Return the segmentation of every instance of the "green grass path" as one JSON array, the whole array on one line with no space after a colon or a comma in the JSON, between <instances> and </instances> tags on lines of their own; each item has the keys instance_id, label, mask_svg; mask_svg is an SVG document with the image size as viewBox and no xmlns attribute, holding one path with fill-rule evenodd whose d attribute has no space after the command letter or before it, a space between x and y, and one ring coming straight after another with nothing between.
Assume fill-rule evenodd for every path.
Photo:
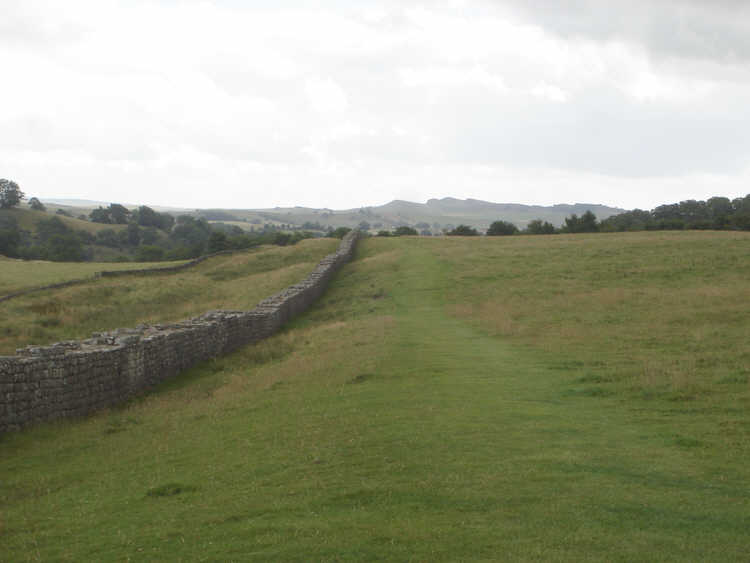
<instances>
[{"instance_id":1,"label":"green grass path","mask_svg":"<svg viewBox=\"0 0 750 563\"><path fill-rule=\"evenodd\" d=\"M124 410L58 429L42 428L0 441L0 560L24 560L336 560L747 561L750 512L747 465L732 459L732 453L698 448L686 429L673 425L667 415L611 397L603 397L571 381L565 359L514 347L447 313L452 266L434 257L427 243L364 242L360 260L346 267L319 307L268 344L243 350ZM399 247L386 266L366 260L398 243ZM160 496L158 487L172 483L185 487L180 494Z\"/></svg>"},{"instance_id":2,"label":"green grass path","mask_svg":"<svg viewBox=\"0 0 750 563\"><path fill-rule=\"evenodd\" d=\"M559 365L530 351L516 350L445 314L446 268L416 245L405 253L394 293L397 332L394 347L381 369L390 397L399 398L389 405L387 444L400 443L411 464L398 507L391 509L405 531L421 527L420 558L451 558L462 552L467 558L602 560L744 560L750 527L748 483L714 458L702 459L699 453L679 447L679 434L616 401L594 397L571 387L569 380L560 377ZM368 498L399 497L391 485L364 495ZM419 495L414 494L414 481L421 483Z\"/></svg>"}]
</instances>

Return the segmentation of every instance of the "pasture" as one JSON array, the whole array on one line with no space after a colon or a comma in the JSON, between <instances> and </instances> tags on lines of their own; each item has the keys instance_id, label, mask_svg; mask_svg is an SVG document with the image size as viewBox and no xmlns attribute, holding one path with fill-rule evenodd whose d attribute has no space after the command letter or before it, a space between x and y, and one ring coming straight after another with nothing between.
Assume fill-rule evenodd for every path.
<instances>
[{"instance_id":1,"label":"pasture","mask_svg":"<svg viewBox=\"0 0 750 563\"><path fill-rule=\"evenodd\" d=\"M73 230L84 231L94 234L105 229L111 229L117 231L125 229L127 225L121 224L109 224L99 223L83 220L77 218L24 208L0 209L0 217L7 217L15 219L21 229L32 232L36 231L37 225L39 221L56 217Z\"/></svg>"},{"instance_id":2,"label":"pasture","mask_svg":"<svg viewBox=\"0 0 750 563\"><path fill-rule=\"evenodd\" d=\"M157 268L179 264L184 261L162 262L147 262L143 263L133 262L53 262L37 260L26 260L7 258L0 255L0 296L25 289L53 284L78 279L84 279L93 277L95 273L105 270L129 270L134 269Z\"/></svg>"},{"instance_id":3,"label":"pasture","mask_svg":"<svg viewBox=\"0 0 750 563\"><path fill-rule=\"evenodd\" d=\"M6 560L311 560L746 561L750 525L750 308L750 236L746 233L680 232L480 238L374 238L361 241L356 260L343 268L319 303L277 336L197 368L147 396L85 420L47 425L0 437L0 553ZM314 263L291 258L295 248L281 249L264 275L244 266L214 263L199 283L147 277L127 301L118 291L97 296L96 306L76 319L103 309L126 325L147 319L166 300L241 307L249 287L286 285L304 276ZM86 295L70 296L65 302L86 302Z\"/></svg>"},{"instance_id":4,"label":"pasture","mask_svg":"<svg viewBox=\"0 0 750 563\"><path fill-rule=\"evenodd\" d=\"M262 247L230 255L216 256L181 272L117 278L103 278L65 288L32 293L0 304L0 355L14 353L15 349L26 344L45 344L63 340L89 337L92 332L132 326L144 322L169 322L187 319L213 309L251 309L264 298L303 278L327 254L336 250L338 241L331 239L308 239L289 247ZM0 274L0 280L7 276L22 285L33 284L41 277L68 276L75 278L102 268L100 264L7 261L12 267ZM131 266L136 264L126 263L112 265Z\"/></svg>"}]
</instances>

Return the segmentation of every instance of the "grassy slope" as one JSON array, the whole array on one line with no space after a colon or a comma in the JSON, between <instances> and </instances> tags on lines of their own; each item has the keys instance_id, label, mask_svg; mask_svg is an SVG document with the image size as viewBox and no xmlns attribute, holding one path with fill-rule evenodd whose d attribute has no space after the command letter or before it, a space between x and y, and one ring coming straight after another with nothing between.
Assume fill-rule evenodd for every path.
<instances>
[{"instance_id":1,"label":"grassy slope","mask_svg":"<svg viewBox=\"0 0 750 563\"><path fill-rule=\"evenodd\" d=\"M52 217L56 217L63 221L67 226L75 230L81 230L93 233L106 229L112 229L117 231L126 228L126 225L114 225L90 222L74 218L47 212L21 208L12 208L14 209L0 210L0 214L10 216L15 218L20 229L35 232L36 230L36 223L42 220L49 219Z\"/></svg>"},{"instance_id":2,"label":"grassy slope","mask_svg":"<svg viewBox=\"0 0 750 563\"><path fill-rule=\"evenodd\" d=\"M437 240L423 239L370 239L362 244L358 261L344 269L319 306L281 335L195 370L158 393L89 420L44 427L4 437L0 443L0 550L10 560L179 560L614 560L746 560L750 507L750 425L746 354L747 300L734 302L741 323L730 322L716 335L709 311L748 294L748 280L716 269L717 254L736 257L735 268L745 268L749 238L732 234L686 233L670 238L639 236ZM699 370L701 392L677 399L674 394L648 392L650 380L628 376L626 346L630 346L634 365L672 366L688 355L700 366L705 348L675 345L671 336L681 311L708 342L738 341L740 346L711 361L724 376L716 381L711 369ZM656 295L662 314L650 317L649 341L640 343L642 298ZM677 251L690 266L670 275ZM617 342L595 336L604 327L615 331ZM624 301L612 309L607 287ZM666 386L680 384L663 371ZM514 299L523 300L524 314L515 309ZM491 321L505 314L514 322ZM546 327L536 335L528 326Z\"/></svg>"},{"instance_id":3,"label":"grassy slope","mask_svg":"<svg viewBox=\"0 0 750 563\"><path fill-rule=\"evenodd\" d=\"M57 283L75 279L81 279L93 276L95 272L106 270L124 270L173 266L183 261L138 263L128 262L117 263L75 262L52 262L36 260L27 261L18 259L11 259L0 255L0 296L24 289Z\"/></svg>"},{"instance_id":4,"label":"grassy slope","mask_svg":"<svg viewBox=\"0 0 750 563\"><path fill-rule=\"evenodd\" d=\"M215 257L179 273L117 278L106 278L66 288L33 293L0 304L0 354L12 354L16 348L26 344L44 344L67 339L87 337L94 331L133 326L141 322L165 322L186 319L212 309L251 309L262 299L303 278L323 256L335 250L339 241L331 239L308 239L290 247L265 247L247 252ZM73 276L79 277L89 264L59 265ZM56 264L36 263L39 270L50 272Z\"/></svg>"}]
</instances>

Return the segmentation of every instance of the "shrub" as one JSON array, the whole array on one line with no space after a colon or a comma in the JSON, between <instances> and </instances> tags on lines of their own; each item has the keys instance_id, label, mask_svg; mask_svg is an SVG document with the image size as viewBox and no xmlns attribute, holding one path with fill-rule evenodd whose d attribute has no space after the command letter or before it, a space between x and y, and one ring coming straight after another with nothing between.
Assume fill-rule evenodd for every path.
<instances>
[{"instance_id":1,"label":"shrub","mask_svg":"<svg viewBox=\"0 0 750 563\"><path fill-rule=\"evenodd\" d=\"M505 221L499 220L492 223L487 231L487 236L504 236L516 234L519 231L515 224Z\"/></svg>"},{"instance_id":2,"label":"shrub","mask_svg":"<svg viewBox=\"0 0 750 563\"><path fill-rule=\"evenodd\" d=\"M0 179L0 209L8 209L14 207L20 203L25 197L24 193L20 189L17 183L6 179Z\"/></svg>"},{"instance_id":3,"label":"shrub","mask_svg":"<svg viewBox=\"0 0 750 563\"><path fill-rule=\"evenodd\" d=\"M156 246L150 245L144 245L139 247L136 253L136 261L143 262L153 262L160 261L164 260L164 249Z\"/></svg>"},{"instance_id":4,"label":"shrub","mask_svg":"<svg viewBox=\"0 0 750 563\"><path fill-rule=\"evenodd\" d=\"M333 237L338 238L340 239L344 237L347 233L351 231L351 228L345 227L340 227L336 229L331 233L332 238Z\"/></svg>"},{"instance_id":5,"label":"shrub","mask_svg":"<svg viewBox=\"0 0 750 563\"><path fill-rule=\"evenodd\" d=\"M31 197L28 202L31 209L39 211L46 211L46 207L44 205L39 199L35 197Z\"/></svg>"},{"instance_id":6,"label":"shrub","mask_svg":"<svg viewBox=\"0 0 750 563\"><path fill-rule=\"evenodd\" d=\"M418 235L417 231L413 228L408 226L399 226L394 232L394 236L403 236Z\"/></svg>"},{"instance_id":7,"label":"shrub","mask_svg":"<svg viewBox=\"0 0 750 563\"><path fill-rule=\"evenodd\" d=\"M462 224L447 232L446 235L451 236L478 236L478 231L470 226Z\"/></svg>"},{"instance_id":8,"label":"shrub","mask_svg":"<svg viewBox=\"0 0 750 563\"><path fill-rule=\"evenodd\" d=\"M543 221L540 219L536 219L529 222L525 230L527 234L539 235L548 234L554 234L556 229L555 229L554 225L547 221Z\"/></svg>"}]
</instances>

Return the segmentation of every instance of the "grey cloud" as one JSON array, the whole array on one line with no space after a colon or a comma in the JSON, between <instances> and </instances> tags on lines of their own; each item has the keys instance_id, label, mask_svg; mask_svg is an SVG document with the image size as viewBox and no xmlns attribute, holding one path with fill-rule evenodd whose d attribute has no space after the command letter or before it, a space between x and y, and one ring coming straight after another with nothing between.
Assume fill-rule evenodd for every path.
<instances>
[{"instance_id":1,"label":"grey cloud","mask_svg":"<svg viewBox=\"0 0 750 563\"><path fill-rule=\"evenodd\" d=\"M633 41L642 45L657 56L680 57L715 60L725 62L747 61L750 57L750 4L742 0L630 0L626 1L570 0L551 2L544 0L503 0L502 4L534 23L548 30L566 37L582 37L598 40L620 39Z\"/></svg>"},{"instance_id":2,"label":"grey cloud","mask_svg":"<svg viewBox=\"0 0 750 563\"><path fill-rule=\"evenodd\" d=\"M88 32L87 28L70 21L57 21L52 18L39 18L39 13L30 8L21 0L8 0L3 4L2 15L0 19L0 45L36 49L50 49L60 45L74 43L80 40Z\"/></svg>"},{"instance_id":3,"label":"grey cloud","mask_svg":"<svg viewBox=\"0 0 750 563\"><path fill-rule=\"evenodd\" d=\"M531 168L547 167L592 172L621 177L662 177L699 173L736 174L750 164L750 117L742 112L737 101L736 112L719 110L690 113L654 104L639 104L615 91L599 89L566 104L554 104L522 101L505 108L497 108L490 98L475 97L468 101L447 101L443 107L443 120L435 124L434 137L440 139L443 159L490 164L518 165Z\"/></svg>"},{"instance_id":4,"label":"grey cloud","mask_svg":"<svg viewBox=\"0 0 750 563\"><path fill-rule=\"evenodd\" d=\"M91 14L75 3L65 17L49 15L40 3L36 13L11 0L7 18L0 21L0 55L17 66L9 81L34 84L37 95L16 98L0 115L0 150L35 152L43 164L47 153L65 149L86 154L98 166L111 160L138 162L161 185L160 167L169 166L166 183L195 182L191 168L244 186L250 176L254 184L305 186L305 193L333 189L338 175L350 173L368 185L367 193L379 189L384 201L395 196L391 184L429 185L426 189L462 197L471 195L472 184L490 183L506 169L529 175L559 170L579 179L596 173L613 179L682 178L695 172L738 176L750 162L750 114L745 109L750 92L750 7L744 1L646 0L616 1L333 2L315 11L301 2L217 0L215 18L188 20L206 33L199 51L176 15L185 13L183 0L163 0L158 22L174 22L175 49L152 63L151 53L159 53L163 38L148 34L133 45L125 38L102 44L106 24L120 31L119 22ZM326 114L309 94L310 83L341 89L339 108ZM54 52L44 47L83 37L81 47ZM129 22L139 12L128 2L114 3ZM78 17L99 31L88 36L72 24ZM491 170L492 180L471 179L471 169ZM562 93L540 100L538 89ZM626 44L605 49L601 42L620 40ZM256 23L255 34L245 32L244 23ZM533 23L544 31L520 27L517 23ZM456 171L453 178L442 177L448 168ZM56 79L29 81L55 73Z\"/></svg>"}]
</instances>

